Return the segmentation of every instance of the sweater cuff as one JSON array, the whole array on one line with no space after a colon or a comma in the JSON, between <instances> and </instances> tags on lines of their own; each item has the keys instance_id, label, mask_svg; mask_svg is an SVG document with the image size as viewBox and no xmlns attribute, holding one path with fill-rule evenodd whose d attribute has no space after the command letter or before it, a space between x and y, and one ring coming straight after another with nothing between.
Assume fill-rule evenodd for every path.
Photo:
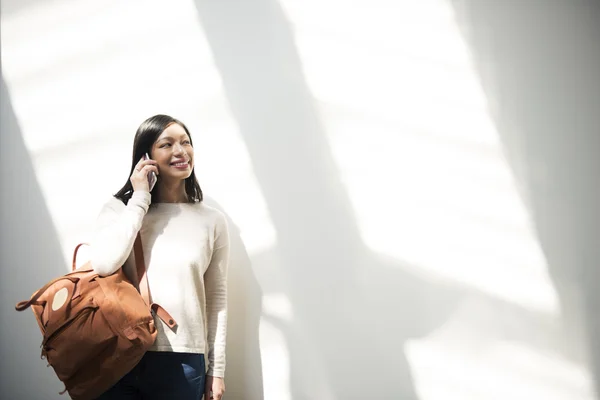
<instances>
[{"instance_id":1,"label":"sweater cuff","mask_svg":"<svg viewBox=\"0 0 600 400\"><path fill-rule=\"evenodd\" d=\"M206 375L215 377L224 378L225 373L224 372L222 369L214 369L210 367L209 367L207 372Z\"/></svg>"},{"instance_id":2,"label":"sweater cuff","mask_svg":"<svg viewBox=\"0 0 600 400\"><path fill-rule=\"evenodd\" d=\"M147 191L134 191L127 205L137 206L143 209L145 214L148 210L149 206L151 202L151 194Z\"/></svg>"}]
</instances>

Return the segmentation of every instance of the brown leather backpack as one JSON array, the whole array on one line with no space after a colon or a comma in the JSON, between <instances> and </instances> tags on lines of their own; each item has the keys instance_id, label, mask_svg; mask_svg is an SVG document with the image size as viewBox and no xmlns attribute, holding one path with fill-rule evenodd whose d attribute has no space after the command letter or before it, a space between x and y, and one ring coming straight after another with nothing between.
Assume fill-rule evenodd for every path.
<instances>
[{"instance_id":1,"label":"brown leather backpack","mask_svg":"<svg viewBox=\"0 0 600 400\"><path fill-rule=\"evenodd\" d=\"M115 384L119 379L132 370L155 340L157 333L152 310L172 329L176 324L172 317L159 305L151 302L140 236L138 234L134 246L137 273L141 294L126 276L121 268L112 275L103 277L94 272L89 261L76 271L76 256L81 244L74 249L72 272L51 281L34 293L28 301L19 302L16 306L16 311L22 311L31 306L43 336L41 357L45 358L65 386L65 390L72 399L84 400L96 398Z\"/></svg>"}]
</instances>

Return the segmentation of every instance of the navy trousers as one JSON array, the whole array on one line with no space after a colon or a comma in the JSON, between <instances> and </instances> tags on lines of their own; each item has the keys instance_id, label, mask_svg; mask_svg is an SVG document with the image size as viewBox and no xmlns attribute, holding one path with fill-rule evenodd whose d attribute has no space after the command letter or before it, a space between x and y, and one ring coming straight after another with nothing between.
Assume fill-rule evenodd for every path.
<instances>
[{"instance_id":1,"label":"navy trousers","mask_svg":"<svg viewBox=\"0 0 600 400\"><path fill-rule=\"evenodd\" d=\"M96 400L201 400L204 392L205 382L205 360L203 354L199 354L149 351L143 357L136 367Z\"/></svg>"}]
</instances>

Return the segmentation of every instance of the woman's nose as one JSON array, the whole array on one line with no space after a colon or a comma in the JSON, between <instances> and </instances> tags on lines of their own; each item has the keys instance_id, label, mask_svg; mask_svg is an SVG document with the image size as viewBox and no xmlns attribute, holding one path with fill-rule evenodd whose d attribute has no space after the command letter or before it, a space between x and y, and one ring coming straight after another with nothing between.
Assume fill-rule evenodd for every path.
<instances>
[{"instance_id":1,"label":"woman's nose","mask_svg":"<svg viewBox=\"0 0 600 400\"><path fill-rule=\"evenodd\" d=\"M185 152L182 145L180 144L176 144L173 146L173 150L175 154L181 154L185 153Z\"/></svg>"}]
</instances>

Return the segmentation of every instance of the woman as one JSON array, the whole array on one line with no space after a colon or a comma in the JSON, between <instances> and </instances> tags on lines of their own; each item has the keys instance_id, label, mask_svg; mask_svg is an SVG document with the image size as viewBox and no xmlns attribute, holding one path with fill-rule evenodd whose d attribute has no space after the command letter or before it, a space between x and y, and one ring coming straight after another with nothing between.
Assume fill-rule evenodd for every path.
<instances>
[{"instance_id":1,"label":"woman","mask_svg":"<svg viewBox=\"0 0 600 400\"><path fill-rule=\"evenodd\" d=\"M123 187L104 207L99 215L92 244L91 262L95 271L104 276L114 273L122 264L128 277L136 276L132 249L138 232L141 237L151 298L170 313L177 322L176 328L172 329L159 318L154 318L158 332L156 341L137 366L114 386L102 395L99 399L157 399L198 400L202 398L220 400L224 393L225 347L227 317L226 282L229 253L229 240L226 219L221 212L202 203L203 195L194 173L194 150L188 129L183 123L167 115L156 115L143 122L138 129L134 140L132 165L129 179ZM152 172L157 176L156 186L150 192L149 179Z\"/></svg>"}]
</instances>

